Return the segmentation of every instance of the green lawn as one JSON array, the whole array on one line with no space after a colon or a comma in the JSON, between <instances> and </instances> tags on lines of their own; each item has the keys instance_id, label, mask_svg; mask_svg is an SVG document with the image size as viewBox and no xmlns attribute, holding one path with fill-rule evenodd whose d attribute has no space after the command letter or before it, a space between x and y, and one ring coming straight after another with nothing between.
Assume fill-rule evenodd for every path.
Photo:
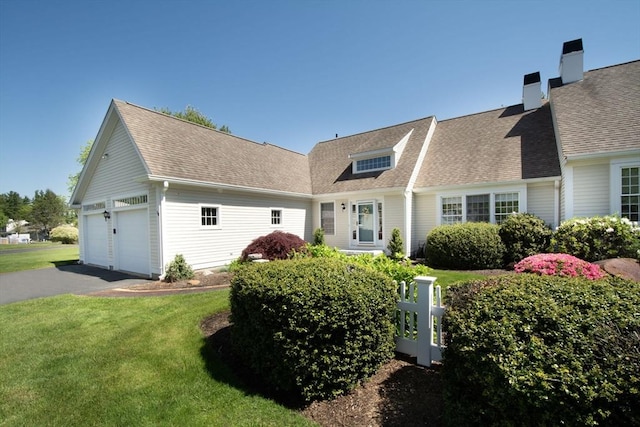
<instances>
[{"instance_id":1,"label":"green lawn","mask_svg":"<svg viewBox=\"0 0 640 427\"><path fill-rule=\"evenodd\" d=\"M232 426L253 425L275 426L306 425L312 424L296 413L260 396L248 395L237 385L234 375L213 356L208 355L199 326L200 321L209 314L228 308L228 290L189 295L137 298L103 298L63 295L0 306L0 424L4 426L44 425L74 426L99 425L105 426L146 425Z\"/></svg>"},{"instance_id":2,"label":"green lawn","mask_svg":"<svg viewBox=\"0 0 640 427\"><path fill-rule=\"evenodd\" d=\"M27 245L0 245L0 273L12 272L51 267L74 263L78 260L79 255L78 245L65 245L53 243L35 243Z\"/></svg>"},{"instance_id":3,"label":"green lawn","mask_svg":"<svg viewBox=\"0 0 640 427\"><path fill-rule=\"evenodd\" d=\"M440 270L434 269L430 275L437 278L435 285L440 285L443 293L449 285L456 282L475 279L481 279L487 277L480 274L469 272L454 271L448 270Z\"/></svg>"}]
</instances>

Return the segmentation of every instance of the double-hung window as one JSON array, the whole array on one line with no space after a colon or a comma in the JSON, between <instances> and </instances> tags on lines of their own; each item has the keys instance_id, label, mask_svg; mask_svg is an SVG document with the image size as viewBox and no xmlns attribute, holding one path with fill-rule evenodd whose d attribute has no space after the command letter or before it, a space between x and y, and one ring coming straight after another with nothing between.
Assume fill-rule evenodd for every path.
<instances>
[{"instance_id":1,"label":"double-hung window","mask_svg":"<svg viewBox=\"0 0 640 427\"><path fill-rule=\"evenodd\" d=\"M495 217L495 222L500 225L509 215L515 212L519 212L519 193L500 193L495 195L495 209L494 213Z\"/></svg>"},{"instance_id":2,"label":"double-hung window","mask_svg":"<svg viewBox=\"0 0 640 427\"><path fill-rule=\"evenodd\" d=\"M620 215L632 221L640 221L639 214L640 208L640 167L621 167L621 188L620 211Z\"/></svg>"},{"instance_id":3,"label":"double-hung window","mask_svg":"<svg viewBox=\"0 0 640 427\"><path fill-rule=\"evenodd\" d=\"M442 224L453 224L463 222L462 197L458 196L454 197L442 197Z\"/></svg>"},{"instance_id":4,"label":"double-hung window","mask_svg":"<svg viewBox=\"0 0 640 427\"><path fill-rule=\"evenodd\" d=\"M276 226L274 227L281 226L282 224L282 210L280 209L271 209L271 226Z\"/></svg>"},{"instance_id":5,"label":"double-hung window","mask_svg":"<svg viewBox=\"0 0 640 427\"><path fill-rule=\"evenodd\" d=\"M514 212L520 212L519 203L520 193L516 192L511 192L507 193L472 194L462 196L446 196L441 198L441 204L440 221L442 225L466 222L493 222L499 224L503 222L508 216Z\"/></svg>"},{"instance_id":6,"label":"double-hung window","mask_svg":"<svg viewBox=\"0 0 640 427\"><path fill-rule=\"evenodd\" d=\"M328 202L326 203L320 203L320 227L324 231L325 235L335 235L335 217L334 202Z\"/></svg>"}]
</instances>

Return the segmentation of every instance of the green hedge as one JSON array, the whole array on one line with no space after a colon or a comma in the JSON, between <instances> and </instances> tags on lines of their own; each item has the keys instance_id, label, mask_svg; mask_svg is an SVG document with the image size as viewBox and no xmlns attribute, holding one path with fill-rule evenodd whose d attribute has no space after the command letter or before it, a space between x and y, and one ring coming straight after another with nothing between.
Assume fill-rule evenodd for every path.
<instances>
[{"instance_id":1,"label":"green hedge","mask_svg":"<svg viewBox=\"0 0 640 427\"><path fill-rule=\"evenodd\" d=\"M505 250L504 261L505 265L518 262L530 256L545 252L548 248L553 231L545 224L543 220L531 214L525 213L517 213L508 216L500 225L499 232L501 239L505 246Z\"/></svg>"},{"instance_id":2,"label":"green hedge","mask_svg":"<svg viewBox=\"0 0 640 427\"><path fill-rule=\"evenodd\" d=\"M499 226L494 224L469 222L460 224L438 226L431 230L427 237L425 252L426 264L435 268L464 270L502 268L504 247L499 234Z\"/></svg>"},{"instance_id":3,"label":"green hedge","mask_svg":"<svg viewBox=\"0 0 640 427\"><path fill-rule=\"evenodd\" d=\"M262 377L275 389L298 394L308 401L335 397L352 389L362 380L374 374L381 364L393 356L395 347L393 339L396 287L391 279L366 267L358 266L336 259L315 259L311 258L248 265L237 272L233 279L230 296L232 319L232 340L235 351L251 370Z\"/></svg>"},{"instance_id":4,"label":"green hedge","mask_svg":"<svg viewBox=\"0 0 640 427\"><path fill-rule=\"evenodd\" d=\"M568 425L640 425L640 413L636 410L640 398L640 284L612 277L600 281L521 274L468 282L448 288L444 321L447 347L444 354L443 373L446 420L451 425Z\"/></svg>"}]
</instances>

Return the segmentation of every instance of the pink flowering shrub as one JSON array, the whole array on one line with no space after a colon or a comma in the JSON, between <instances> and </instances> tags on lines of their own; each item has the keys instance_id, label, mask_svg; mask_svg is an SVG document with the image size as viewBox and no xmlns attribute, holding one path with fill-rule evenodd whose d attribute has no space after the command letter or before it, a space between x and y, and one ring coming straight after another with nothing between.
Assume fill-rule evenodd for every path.
<instances>
[{"instance_id":1,"label":"pink flowering shrub","mask_svg":"<svg viewBox=\"0 0 640 427\"><path fill-rule=\"evenodd\" d=\"M591 280L595 280L603 278L607 275L598 265L589 263L571 255L565 254L554 254L544 253L527 257L514 266L514 270L519 273L533 273L543 275L573 277L583 277Z\"/></svg>"}]
</instances>

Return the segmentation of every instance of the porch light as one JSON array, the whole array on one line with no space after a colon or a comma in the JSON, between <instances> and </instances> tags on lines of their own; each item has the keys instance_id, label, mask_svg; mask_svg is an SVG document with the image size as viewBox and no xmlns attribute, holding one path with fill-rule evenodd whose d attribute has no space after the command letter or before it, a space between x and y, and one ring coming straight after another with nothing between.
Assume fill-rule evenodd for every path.
<instances>
[{"instance_id":1,"label":"porch light","mask_svg":"<svg viewBox=\"0 0 640 427\"><path fill-rule=\"evenodd\" d=\"M106 221L111 218L111 215L110 214L106 209L103 213L103 214L105 221Z\"/></svg>"}]
</instances>

